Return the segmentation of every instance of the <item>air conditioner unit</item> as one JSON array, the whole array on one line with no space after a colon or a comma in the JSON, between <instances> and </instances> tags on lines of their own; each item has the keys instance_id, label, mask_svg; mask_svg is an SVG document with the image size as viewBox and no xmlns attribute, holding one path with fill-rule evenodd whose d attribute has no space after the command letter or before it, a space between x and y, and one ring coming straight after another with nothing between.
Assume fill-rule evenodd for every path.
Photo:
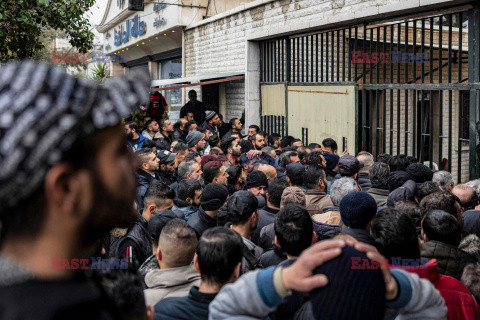
<instances>
[{"instance_id":1,"label":"air conditioner unit","mask_svg":"<svg viewBox=\"0 0 480 320\"><path fill-rule=\"evenodd\" d=\"M128 10L135 11L144 11L144 0L129 0L128 5Z\"/></svg>"}]
</instances>

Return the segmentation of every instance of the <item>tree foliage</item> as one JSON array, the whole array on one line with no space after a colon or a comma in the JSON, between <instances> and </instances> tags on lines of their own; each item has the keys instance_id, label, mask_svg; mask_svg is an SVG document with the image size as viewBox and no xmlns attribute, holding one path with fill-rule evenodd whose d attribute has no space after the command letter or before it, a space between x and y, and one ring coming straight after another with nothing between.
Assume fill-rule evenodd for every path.
<instances>
[{"instance_id":1,"label":"tree foliage","mask_svg":"<svg viewBox=\"0 0 480 320\"><path fill-rule=\"evenodd\" d=\"M104 62L104 64L97 63L92 69L92 74L91 79L96 81L103 82L108 76L108 71L107 66Z\"/></svg>"},{"instance_id":2,"label":"tree foliage","mask_svg":"<svg viewBox=\"0 0 480 320\"><path fill-rule=\"evenodd\" d=\"M94 4L95 0L0 0L0 61L5 61L11 59L22 59L35 57L38 52L44 48L42 41L42 35L45 30L52 29L62 31L66 34L72 47L77 48L79 52L85 53L92 49L94 36L91 30L91 26L87 19L84 17L84 13Z\"/></svg>"}]
</instances>

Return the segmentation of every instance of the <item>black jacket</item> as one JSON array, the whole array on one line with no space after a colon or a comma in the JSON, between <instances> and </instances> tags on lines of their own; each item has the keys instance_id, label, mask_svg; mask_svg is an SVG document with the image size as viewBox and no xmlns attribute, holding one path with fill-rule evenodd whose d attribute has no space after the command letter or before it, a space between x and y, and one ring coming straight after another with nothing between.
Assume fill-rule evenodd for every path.
<instances>
[{"instance_id":1,"label":"black jacket","mask_svg":"<svg viewBox=\"0 0 480 320\"><path fill-rule=\"evenodd\" d=\"M199 125L203 124L205 120L206 107L205 106L202 102L197 100L194 104L190 101L188 102L181 108L180 113L180 118L182 118L186 116L188 112L192 112L193 113L194 121Z\"/></svg>"},{"instance_id":2,"label":"black jacket","mask_svg":"<svg viewBox=\"0 0 480 320\"><path fill-rule=\"evenodd\" d=\"M218 127L220 138L224 137L230 130L230 126L229 123L223 122L221 126L219 127Z\"/></svg>"},{"instance_id":3,"label":"black jacket","mask_svg":"<svg viewBox=\"0 0 480 320\"><path fill-rule=\"evenodd\" d=\"M328 224L316 221L312 219L313 223L313 232L314 230L317 236L317 241L328 239L331 239L340 233L340 226L336 225Z\"/></svg>"},{"instance_id":4,"label":"black jacket","mask_svg":"<svg viewBox=\"0 0 480 320\"><path fill-rule=\"evenodd\" d=\"M184 131L177 129L175 129L171 135L171 140L180 140L185 141L186 139L186 133Z\"/></svg>"},{"instance_id":5,"label":"black jacket","mask_svg":"<svg viewBox=\"0 0 480 320\"><path fill-rule=\"evenodd\" d=\"M257 228L253 231L251 239L253 243L257 245L259 244L260 234L261 230L263 227L268 225L274 223L276 215L279 211L278 209L274 209L267 206L265 206L265 207L259 210L259 218L257 226Z\"/></svg>"},{"instance_id":6,"label":"black jacket","mask_svg":"<svg viewBox=\"0 0 480 320\"><path fill-rule=\"evenodd\" d=\"M168 185L170 185L177 181L175 174L165 171L158 170L156 173L161 181L165 182Z\"/></svg>"},{"instance_id":7,"label":"black jacket","mask_svg":"<svg viewBox=\"0 0 480 320\"><path fill-rule=\"evenodd\" d=\"M421 258L435 259L437 260L439 273L456 278L456 279L460 280L461 276L466 265L471 263L475 264L478 263L477 259L464 251L454 246L438 241L430 241L423 244L423 249L421 252Z\"/></svg>"},{"instance_id":8,"label":"black jacket","mask_svg":"<svg viewBox=\"0 0 480 320\"><path fill-rule=\"evenodd\" d=\"M362 191L367 192L372 186L369 178L369 174L364 172L360 172L358 175L358 183L362 189Z\"/></svg>"},{"instance_id":9,"label":"black jacket","mask_svg":"<svg viewBox=\"0 0 480 320\"><path fill-rule=\"evenodd\" d=\"M137 189L137 195L136 199L137 209L142 210L144 206L143 200L147 189L152 181L157 180L159 179L158 175L153 176L147 172L141 169L140 169L136 171Z\"/></svg>"},{"instance_id":10,"label":"black jacket","mask_svg":"<svg viewBox=\"0 0 480 320\"><path fill-rule=\"evenodd\" d=\"M152 255L152 249L151 240L148 231L148 223L141 215L138 221L130 228L125 236L118 242L116 252L116 257L121 259L122 258L127 258L127 260L130 260L130 251L127 251L129 247L132 247L131 254L135 269L137 269L142 265L144 261Z\"/></svg>"},{"instance_id":11,"label":"black jacket","mask_svg":"<svg viewBox=\"0 0 480 320\"><path fill-rule=\"evenodd\" d=\"M158 134L162 136L159 138L154 138L153 140L155 143L157 147L157 151L162 150L166 150L170 151L172 141L170 136L166 136L163 134L159 132Z\"/></svg>"},{"instance_id":12,"label":"black jacket","mask_svg":"<svg viewBox=\"0 0 480 320\"><path fill-rule=\"evenodd\" d=\"M345 234L352 236L354 238L359 241L370 245L375 246L373 239L368 231L361 229L356 229L350 228L347 226L343 225L342 228L342 233Z\"/></svg>"},{"instance_id":13,"label":"black jacket","mask_svg":"<svg viewBox=\"0 0 480 320\"><path fill-rule=\"evenodd\" d=\"M208 310L210 302L216 297L217 293L208 294L199 292L198 287L194 286L190 289L189 295L186 297L172 297L163 299L155 305L155 312L154 317L155 319L170 320L189 320L194 319L203 320L201 319L208 320Z\"/></svg>"},{"instance_id":14,"label":"black jacket","mask_svg":"<svg viewBox=\"0 0 480 320\"><path fill-rule=\"evenodd\" d=\"M287 259L287 255L283 249L276 246L274 246L274 248L269 250L262 254L258 260L258 265L262 268L267 268L271 266L275 266L279 264Z\"/></svg>"},{"instance_id":15,"label":"black jacket","mask_svg":"<svg viewBox=\"0 0 480 320\"><path fill-rule=\"evenodd\" d=\"M204 209L200 206L198 211L192 214L192 215L188 221L188 224L194 229L198 239L200 238L204 231L210 228L217 226L217 219L211 217L205 213Z\"/></svg>"},{"instance_id":16,"label":"black jacket","mask_svg":"<svg viewBox=\"0 0 480 320\"><path fill-rule=\"evenodd\" d=\"M0 287L0 320L7 320L16 319L35 320L70 319L122 319L122 316L111 300L103 294L104 290L98 289L100 288L95 282L84 277L65 280L52 280L48 281L40 280L31 280L10 286Z\"/></svg>"}]
</instances>

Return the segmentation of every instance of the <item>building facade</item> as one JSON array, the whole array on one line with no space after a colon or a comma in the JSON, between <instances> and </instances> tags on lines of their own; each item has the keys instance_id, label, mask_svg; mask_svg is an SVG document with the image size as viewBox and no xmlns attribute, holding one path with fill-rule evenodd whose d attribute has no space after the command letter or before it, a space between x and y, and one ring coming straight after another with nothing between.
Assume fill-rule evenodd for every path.
<instances>
[{"instance_id":1,"label":"building facade","mask_svg":"<svg viewBox=\"0 0 480 320\"><path fill-rule=\"evenodd\" d=\"M236 90L225 90L227 117L238 115L246 105L247 125L260 123L266 131L293 135L307 142L319 142L327 136L333 136L340 145L351 153L365 149L376 155L383 152L412 155L434 168L451 170L458 183L477 176L475 149L477 138L475 123L478 119L480 79L479 72L479 16L478 3L473 1L421 0L360 0L298 1L257 0L246 5L198 22L185 30L184 67L186 76L219 72L244 73L245 79L239 83L228 83Z\"/></svg>"}]
</instances>

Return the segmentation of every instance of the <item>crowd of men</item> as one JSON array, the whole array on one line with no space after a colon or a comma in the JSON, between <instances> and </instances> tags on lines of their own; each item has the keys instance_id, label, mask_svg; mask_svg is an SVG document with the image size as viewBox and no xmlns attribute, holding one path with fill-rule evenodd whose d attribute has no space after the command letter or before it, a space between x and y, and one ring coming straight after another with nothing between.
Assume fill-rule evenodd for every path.
<instances>
[{"instance_id":1,"label":"crowd of men","mask_svg":"<svg viewBox=\"0 0 480 320\"><path fill-rule=\"evenodd\" d=\"M1 221L0 278L0 319L418 319L480 319L480 179L456 184L450 172L434 171L411 156L382 154L375 156L365 151L349 156L332 138L306 145L295 137L263 132L256 124L243 129L245 116L224 122L221 115L205 108L192 90L184 108L175 124L165 118L147 116L139 123L130 120L129 114L146 99L147 78L135 72L100 85L74 78L52 67L28 61L8 64L0 69L0 103L5 107L0 119L0 217ZM32 130L18 136L18 124L31 124ZM32 76L38 80L26 95L24 87Z\"/></svg>"}]
</instances>

